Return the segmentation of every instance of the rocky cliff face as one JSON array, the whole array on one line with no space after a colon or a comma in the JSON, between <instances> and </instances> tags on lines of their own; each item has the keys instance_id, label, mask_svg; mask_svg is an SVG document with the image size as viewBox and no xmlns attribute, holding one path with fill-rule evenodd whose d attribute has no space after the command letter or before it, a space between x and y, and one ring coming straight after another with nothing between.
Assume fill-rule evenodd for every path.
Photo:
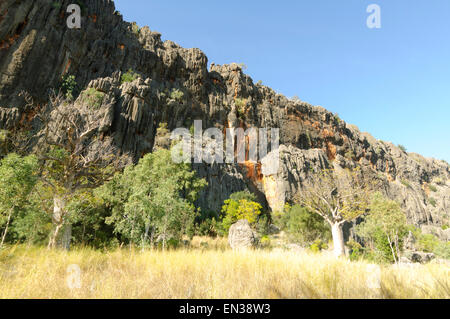
<instances>
[{"instance_id":1,"label":"rocky cliff face","mask_svg":"<svg viewBox=\"0 0 450 319\"><path fill-rule=\"evenodd\" d=\"M450 168L448 163L405 152L390 143L377 140L367 133L360 132L357 127L347 124L329 111L298 100L289 99L260 84L254 84L238 65L211 65L208 71L208 58L198 49L185 49L170 41L162 42L160 34L124 21L111 0L95 0L75 1L82 5L82 29L68 29L66 7L74 1L26 0L3 0L0 4L0 129L26 128L33 131L33 119L42 104L47 103L49 90L59 88L64 75L75 75L79 91L92 88L105 94L98 112L102 112L103 120L98 136L109 135L122 152L132 154L135 160L154 148L156 130L160 123L167 123L170 130L179 127L191 128L194 120L202 119L204 128L216 127L222 130L228 127L280 128L280 146L281 165L277 174L268 176L262 174L259 163L200 165L195 166L200 175L206 178L209 184L198 203L205 210L218 210L231 193L247 188L258 194L263 202L276 211L301 191L310 176L311 168L340 167L361 167L366 175L383 180L383 192L401 203L411 223L439 227L450 222ZM121 75L131 69L140 76L133 82L121 83ZM24 90L31 94L35 103L34 108L25 107L26 103L19 93Z\"/></svg>"}]
</instances>

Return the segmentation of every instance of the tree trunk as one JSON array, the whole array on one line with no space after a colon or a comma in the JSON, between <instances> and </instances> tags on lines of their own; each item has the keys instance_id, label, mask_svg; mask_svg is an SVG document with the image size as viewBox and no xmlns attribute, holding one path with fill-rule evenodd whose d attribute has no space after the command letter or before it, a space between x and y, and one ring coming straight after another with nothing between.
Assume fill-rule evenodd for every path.
<instances>
[{"instance_id":1,"label":"tree trunk","mask_svg":"<svg viewBox=\"0 0 450 319\"><path fill-rule=\"evenodd\" d=\"M339 223L335 223L331 225L332 231L332 235L334 250L333 248L334 254L337 257L345 256L345 247L343 229L343 224Z\"/></svg>"},{"instance_id":2,"label":"tree trunk","mask_svg":"<svg viewBox=\"0 0 450 319\"><path fill-rule=\"evenodd\" d=\"M395 263L397 263L397 260L393 245L389 235L387 235L387 237L391 250L393 257Z\"/></svg>"},{"instance_id":3,"label":"tree trunk","mask_svg":"<svg viewBox=\"0 0 450 319\"><path fill-rule=\"evenodd\" d=\"M48 248L48 249L52 249L56 247L56 243L59 232L62 226L62 224L57 224L55 230L53 233L49 241Z\"/></svg>"},{"instance_id":4,"label":"tree trunk","mask_svg":"<svg viewBox=\"0 0 450 319\"><path fill-rule=\"evenodd\" d=\"M66 224L64 227L64 231L61 238L59 245L62 249L67 250L67 251L70 250L70 247L72 235L72 225L70 224Z\"/></svg>"},{"instance_id":5,"label":"tree trunk","mask_svg":"<svg viewBox=\"0 0 450 319\"><path fill-rule=\"evenodd\" d=\"M72 225L65 225L64 230L62 237L58 238L60 232L64 225L66 214L66 203L64 199L59 197L54 197L54 203L53 214L52 218L53 222L56 226L55 230L50 240L48 247L50 248L54 248L58 245L60 247L64 249L69 250L72 233Z\"/></svg>"},{"instance_id":6,"label":"tree trunk","mask_svg":"<svg viewBox=\"0 0 450 319\"><path fill-rule=\"evenodd\" d=\"M2 239L0 244L0 248L3 247L4 242L6 238L7 233L9 226L12 214L12 209L11 209L9 214L8 217L6 227L3 233Z\"/></svg>"}]
</instances>

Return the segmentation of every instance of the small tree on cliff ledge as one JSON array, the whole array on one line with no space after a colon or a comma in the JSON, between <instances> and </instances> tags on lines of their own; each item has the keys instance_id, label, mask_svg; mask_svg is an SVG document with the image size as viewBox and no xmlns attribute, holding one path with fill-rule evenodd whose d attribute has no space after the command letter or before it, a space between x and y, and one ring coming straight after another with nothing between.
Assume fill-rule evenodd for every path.
<instances>
[{"instance_id":1,"label":"small tree on cliff ledge","mask_svg":"<svg viewBox=\"0 0 450 319\"><path fill-rule=\"evenodd\" d=\"M330 224L332 231L332 236L335 256L338 257L345 255L343 228L345 222L354 220L365 213L368 209L370 197L369 185L364 180L358 168L354 170L342 169L336 170L326 169L319 172L315 172L311 183L307 184L298 196L296 201L300 204L308 208L313 212L324 218L326 222Z\"/></svg>"}]
</instances>

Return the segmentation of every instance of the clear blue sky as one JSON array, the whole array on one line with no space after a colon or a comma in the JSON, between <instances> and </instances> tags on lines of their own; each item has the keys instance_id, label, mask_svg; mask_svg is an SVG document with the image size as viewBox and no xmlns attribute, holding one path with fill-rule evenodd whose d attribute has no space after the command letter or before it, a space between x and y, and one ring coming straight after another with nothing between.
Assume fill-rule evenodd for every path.
<instances>
[{"instance_id":1,"label":"clear blue sky","mask_svg":"<svg viewBox=\"0 0 450 319\"><path fill-rule=\"evenodd\" d=\"M127 21L136 21L140 26L148 25L151 30L161 32L163 40L171 40L186 48L195 47L205 51L210 63L222 64L234 62L244 63L249 67L246 71L255 81L262 80L264 84L289 97L297 95L301 99L315 105L320 105L338 114L341 118L380 139L403 145L410 151L450 162L450 0L347 0L343 1L331 0L272 1L238 0L219 1L211 0L172 1L164 0L115 0L116 7ZM382 29L370 29L366 27L367 6L373 3L381 6Z\"/></svg>"}]
</instances>

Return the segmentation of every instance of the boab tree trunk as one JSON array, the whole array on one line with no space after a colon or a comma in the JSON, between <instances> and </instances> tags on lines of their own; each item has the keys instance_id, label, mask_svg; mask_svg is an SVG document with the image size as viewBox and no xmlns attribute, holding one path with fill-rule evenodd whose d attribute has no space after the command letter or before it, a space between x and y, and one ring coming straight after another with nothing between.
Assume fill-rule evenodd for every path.
<instances>
[{"instance_id":1,"label":"boab tree trunk","mask_svg":"<svg viewBox=\"0 0 450 319\"><path fill-rule=\"evenodd\" d=\"M345 246L343 230L343 224L341 223L335 223L331 225L333 244L333 250L335 257L340 257L345 255Z\"/></svg>"},{"instance_id":2,"label":"boab tree trunk","mask_svg":"<svg viewBox=\"0 0 450 319\"><path fill-rule=\"evenodd\" d=\"M55 226L55 230L51 236L48 247L50 248L54 248L58 246L64 249L69 250L70 246L71 234L71 225L64 225L66 214L66 202L63 198L56 196L54 199L54 203L53 214L52 219ZM64 232L60 239L60 233L63 228Z\"/></svg>"}]
</instances>

